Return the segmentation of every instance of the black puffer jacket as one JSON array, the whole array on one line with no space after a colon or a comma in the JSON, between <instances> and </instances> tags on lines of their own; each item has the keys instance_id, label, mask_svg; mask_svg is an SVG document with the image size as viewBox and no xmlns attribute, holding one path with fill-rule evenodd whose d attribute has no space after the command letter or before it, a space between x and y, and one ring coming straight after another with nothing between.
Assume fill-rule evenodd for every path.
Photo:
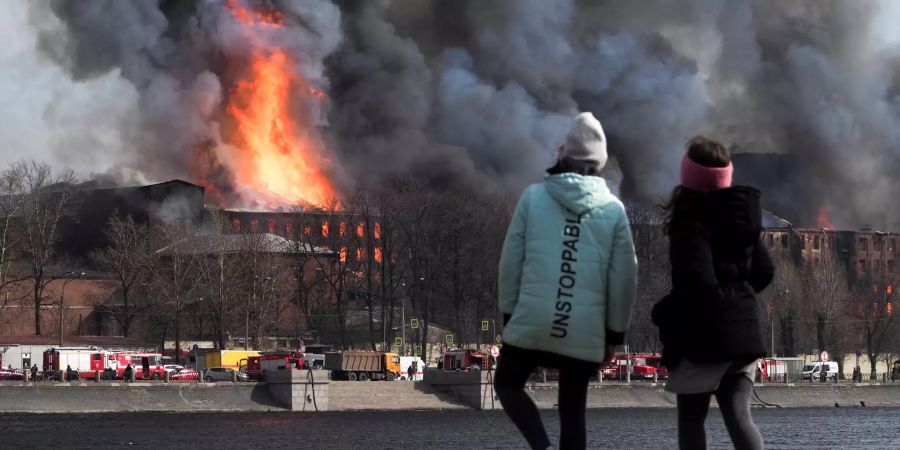
<instances>
[{"instance_id":1,"label":"black puffer jacket","mask_svg":"<svg viewBox=\"0 0 900 450\"><path fill-rule=\"evenodd\" d=\"M766 353L760 330L759 311L756 295L770 283L774 270L770 257L760 241L761 225L760 192L754 188L737 186L705 193L684 190L682 195L694 196L689 200L694 206L690 212L674 218L669 228L673 290L655 306L652 313L653 322L659 327L663 347L663 363L672 368L685 355L689 361L700 363L719 362L758 358Z\"/></svg>"}]
</instances>

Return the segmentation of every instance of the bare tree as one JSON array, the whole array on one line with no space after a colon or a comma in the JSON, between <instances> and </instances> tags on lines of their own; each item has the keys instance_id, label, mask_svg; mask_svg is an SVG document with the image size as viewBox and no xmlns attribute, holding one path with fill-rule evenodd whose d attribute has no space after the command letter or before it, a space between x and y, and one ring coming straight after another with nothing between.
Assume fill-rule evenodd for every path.
<instances>
[{"instance_id":1,"label":"bare tree","mask_svg":"<svg viewBox=\"0 0 900 450\"><path fill-rule=\"evenodd\" d=\"M147 266L152 289L158 302L156 314L170 322L174 333L176 363L180 363L180 351L182 324L182 318L187 306L197 303L199 290L202 286L200 281L204 279L202 259L205 257L192 249L190 237L192 236L191 230L175 223L163 223L158 227L159 239L165 246L154 253Z\"/></svg>"},{"instance_id":2,"label":"bare tree","mask_svg":"<svg viewBox=\"0 0 900 450\"><path fill-rule=\"evenodd\" d=\"M106 248L94 251L91 255L92 260L113 279L117 282L121 304L97 304L97 308L110 314L119 324L125 337L129 337L134 319L147 304L136 305L137 290L148 280L148 261L150 257L149 238L147 227L135 222L131 216L121 217L115 212L107 224L106 235L109 243Z\"/></svg>"},{"instance_id":3,"label":"bare tree","mask_svg":"<svg viewBox=\"0 0 900 450\"><path fill-rule=\"evenodd\" d=\"M887 278L883 271L875 274L868 272L861 279L859 285L859 316L862 326L862 336L870 366L870 379L876 379L876 366L878 361L888 359L890 353L900 351L900 325L898 325L897 313L893 309L893 282Z\"/></svg>"},{"instance_id":4,"label":"bare tree","mask_svg":"<svg viewBox=\"0 0 900 450\"><path fill-rule=\"evenodd\" d=\"M247 262L235 252L230 251L225 246L214 246L197 262L203 267L200 271L202 276L200 288L204 299L203 304L211 320L214 339L218 348L223 349L229 345L227 334L230 322L235 313L243 307L237 304L240 295L244 289ZM211 223L210 238L214 240L223 239L230 225L225 215L220 211L212 211L211 216Z\"/></svg>"},{"instance_id":5,"label":"bare tree","mask_svg":"<svg viewBox=\"0 0 900 450\"><path fill-rule=\"evenodd\" d=\"M34 316L35 334L42 335L41 320L41 311L48 296L45 291L48 285L58 278L58 274L50 273L50 268L56 259L56 246L59 236L59 226L66 215L70 213L73 200L72 188L75 178L72 171L54 172L48 164L34 161L23 161L15 165L12 169L22 184L23 198L22 212L23 248L29 268L30 289L34 308Z\"/></svg>"},{"instance_id":6,"label":"bare tree","mask_svg":"<svg viewBox=\"0 0 900 450\"><path fill-rule=\"evenodd\" d=\"M815 328L816 346L821 350L827 350L836 355L845 351L849 328L848 317L851 294L847 277L847 269L842 263L834 258L824 258L806 266L803 278L802 288L806 302L805 306L807 316Z\"/></svg>"},{"instance_id":7,"label":"bare tree","mask_svg":"<svg viewBox=\"0 0 900 450\"><path fill-rule=\"evenodd\" d=\"M0 329L4 329L13 318L9 315L3 313L9 305L10 301L9 288L23 280L25 276L20 268L13 264L21 255L22 238L21 227L16 227L17 221L21 214L24 200L24 187L19 173L14 170L5 170L0 175L0 294Z\"/></svg>"},{"instance_id":8,"label":"bare tree","mask_svg":"<svg viewBox=\"0 0 900 450\"><path fill-rule=\"evenodd\" d=\"M801 322L804 309L799 300L803 297L803 274L792 259L779 259L774 261L776 269L772 283L760 294L759 299L766 312L768 320L762 324L767 331L762 335L769 335L772 357L777 353L783 355L797 355L797 346L798 334L802 331ZM774 341L779 343L776 352Z\"/></svg>"}]
</instances>

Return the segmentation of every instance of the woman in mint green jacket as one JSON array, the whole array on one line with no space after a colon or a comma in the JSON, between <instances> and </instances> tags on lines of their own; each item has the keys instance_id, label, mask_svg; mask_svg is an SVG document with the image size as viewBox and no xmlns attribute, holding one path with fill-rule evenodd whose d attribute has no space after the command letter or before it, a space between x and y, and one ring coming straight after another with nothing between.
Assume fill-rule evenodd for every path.
<instances>
[{"instance_id":1,"label":"woman in mint green jacket","mask_svg":"<svg viewBox=\"0 0 900 450\"><path fill-rule=\"evenodd\" d=\"M599 173L607 159L605 135L600 124L591 113L581 113L576 117L563 145L556 165L548 170L544 181L527 187L516 208L504 242L499 269L499 307L504 319L503 343L496 376L496 389L505 410L533 449L552 448L535 405L523 390L528 377L538 366L558 368L560 372L559 411L561 421L560 448L586 448L586 436L584 419L588 379L598 373L600 364L611 360L616 345L621 345L630 320L636 285L636 258L629 224L622 202L611 193Z\"/></svg>"}]
</instances>

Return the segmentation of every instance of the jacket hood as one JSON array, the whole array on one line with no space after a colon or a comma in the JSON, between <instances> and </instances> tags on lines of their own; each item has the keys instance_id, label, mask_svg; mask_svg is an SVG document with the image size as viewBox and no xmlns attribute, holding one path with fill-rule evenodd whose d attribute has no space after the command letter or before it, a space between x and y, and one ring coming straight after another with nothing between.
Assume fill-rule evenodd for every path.
<instances>
[{"instance_id":1,"label":"jacket hood","mask_svg":"<svg viewBox=\"0 0 900 450\"><path fill-rule=\"evenodd\" d=\"M571 211L579 215L616 200L615 196L609 190L604 179L598 176L588 176L572 173L563 173L559 174L546 174L544 183L551 196L560 204Z\"/></svg>"},{"instance_id":2,"label":"jacket hood","mask_svg":"<svg viewBox=\"0 0 900 450\"><path fill-rule=\"evenodd\" d=\"M704 221L711 235L714 240L720 240L740 246L753 245L759 237L762 226L762 217L760 203L760 191L752 187L746 186L736 186L729 188L711 191L706 194Z\"/></svg>"}]
</instances>

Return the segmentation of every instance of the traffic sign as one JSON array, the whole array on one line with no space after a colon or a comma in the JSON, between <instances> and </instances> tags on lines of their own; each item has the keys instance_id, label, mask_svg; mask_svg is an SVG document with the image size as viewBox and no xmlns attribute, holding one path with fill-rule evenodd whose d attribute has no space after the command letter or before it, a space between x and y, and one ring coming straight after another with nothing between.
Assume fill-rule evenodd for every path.
<instances>
[{"instance_id":1,"label":"traffic sign","mask_svg":"<svg viewBox=\"0 0 900 450\"><path fill-rule=\"evenodd\" d=\"M410 328L415 329L419 328L419 320L416 318L412 318L410 321Z\"/></svg>"},{"instance_id":2,"label":"traffic sign","mask_svg":"<svg viewBox=\"0 0 900 450\"><path fill-rule=\"evenodd\" d=\"M502 338L500 334L497 334L495 338L496 343L498 344L502 343Z\"/></svg>"},{"instance_id":3,"label":"traffic sign","mask_svg":"<svg viewBox=\"0 0 900 450\"><path fill-rule=\"evenodd\" d=\"M489 321L485 320L482 320L481 323L481 330L484 331L488 331L489 329Z\"/></svg>"},{"instance_id":4,"label":"traffic sign","mask_svg":"<svg viewBox=\"0 0 900 450\"><path fill-rule=\"evenodd\" d=\"M421 344L416 344L414 348L416 354L421 354L422 348Z\"/></svg>"},{"instance_id":5,"label":"traffic sign","mask_svg":"<svg viewBox=\"0 0 900 450\"><path fill-rule=\"evenodd\" d=\"M857 350L856 352L856 356L857 358L861 357L862 354L860 350Z\"/></svg>"},{"instance_id":6,"label":"traffic sign","mask_svg":"<svg viewBox=\"0 0 900 450\"><path fill-rule=\"evenodd\" d=\"M496 358L499 356L500 352L499 347L496 345L492 345L490 348L490 353L492 357Z\"/></svg>"},{"instance_id":7,"label":"traffic sign","mask_svg":"<svg viewBox=\"0 0 900 450\"><path fill-rule=\"evenodd\" d=\"M395 344L398 345L402 345L402 338L398 336L399 337L395 337Z\"/></svg>"},{"instance_id":8,"label":"traffic sign","mask_svg":"<svg viewBox=\"0 0 900 450\"><path fill-rule=\"evenodd\" d=\"M820 354L820 361L825 362L829 361L829 356L827 352L823 350Z\"/></svg>"},{"instance_id":9,"label":"traffic sign","mask_svg":"<svg viewBox=\"0 0 900 450\"><path fill-rule=\"evenodd\" d=\"M453 344L454 340L454 338L453 334L447 334L445 337L445 341L449 346L449 344Z\"/></svg>"},{"instance_id":10,"label":"traffic sign","mask_svg":"<svg viewBox=\"0 0 900 450\"><path fill-rule=\"evenodd\" d=\"M306 352L306 348L305 344L301 344L300 348L299 346L299 351L300 353L304 353Z\"/></svg>"}]
</instances>

